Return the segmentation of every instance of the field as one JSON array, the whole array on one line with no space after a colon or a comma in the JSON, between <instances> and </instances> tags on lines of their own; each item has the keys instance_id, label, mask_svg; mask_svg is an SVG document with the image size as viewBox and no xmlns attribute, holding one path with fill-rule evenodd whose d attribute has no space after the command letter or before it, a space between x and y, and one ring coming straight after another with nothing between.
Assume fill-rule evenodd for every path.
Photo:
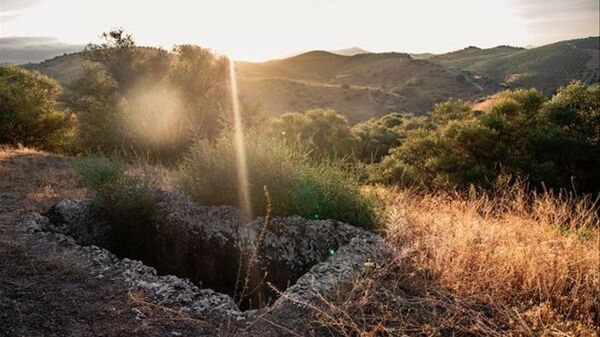
<instances>
[{"instance_id":1,"label":"field","mask_svg":"<svg viewBox=\"0 0 600 337\"><path fill-rule=\"evenodd\" d=\"M523 185L499 187L494 194L473 191L467 195L452 193L424 194L409 190L368 187L385 201L379 212L384 224L381 231L393 253L388 260L356 279L352 286L325 300L327 305L316 312L319 323L343 336L505 336L596 336L598 329L598 305L600 282L598 270L600 255L597 203L592 199L552 193L528 194ZM2 250L11 254L4 254L3 266L9 266L26 257L32 269L27 271L27 286L20 291L25 296L38 296L48 281L53 283L53 292L69 291L73 300L65 302L62 297L49 296L23 313L12 312L4 321L5 327L22 322L22 333L32 335L50 327L57 329L80 325L80 331L103 331L104 336L118 336L126 330L140 336L168 331L192 331L197 323L148 303L137 302L122 288L105 283L95 298L118 306L117 312L106 314L104 304L89 305L79 316L67 316L67 311L82 310L81 300L94 285L77 268L77 261L65 268L69 257L55 257L51 254L43 258L29 247L15 246L6 235L10 221L4 217ZM74 185L75 175L70 166L72 159L31 150L4 147L0 153L2 194L14 198L19 209L43 211L57 199L83 197L87 192ZM154 179L164 189L172 188L170 170L146 164L135 164L130 169ZM120 318L134 305L153 319L133 321ZM40 314L59 307L61 314L45 316L44 326L33 322ZM3 215L17 210L3 203ZM13 288L8 288L8 296L13 296ZM103 317L93 321L89 317ZM110 329L104 330L110 320Z\"/></svg>"},{"instance_id":2,"label":"field","mask_svg":"<svg viewBox=\"0 0 600 337\"><path fill-rule=\"evenodd\" d=\"M344 294L330 300L329 305L321 314L321 319L347 336L414 336L596 336L598 331L598 308L600 277L598 272L600 248L596 206L592 199L579 200L573 196L548 193L530 195L520 186L504 186L494 195L472 191L467 197L452 193L420 194L405 190L378 189L379 193L387 200L385 237L396 253L388 262L375 268L371 273L356 280L350 295Z\"/></svg>"}]
</instances>

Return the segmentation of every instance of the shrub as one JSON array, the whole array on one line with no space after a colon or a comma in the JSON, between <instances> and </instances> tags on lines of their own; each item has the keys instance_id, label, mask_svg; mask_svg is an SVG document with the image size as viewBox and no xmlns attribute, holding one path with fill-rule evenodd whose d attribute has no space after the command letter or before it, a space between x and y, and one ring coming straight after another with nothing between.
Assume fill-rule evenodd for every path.
<instances>
[{"instance_id":1,"label":"shrub","mask_svg":"<svg viewBox=\"0 0 600 337\"><path fill-rule=\"evenodd\" d=\"M579 192L598 192L599 186L597 177L600 170L600 162L596 154L600 151L599 136L598 98L600 94L600 85L585 86L577 81L559 90L550 100L545 99L540 92L534 89L521 89L499 93L492 104L482 112L474 112L465 102L453 101L437 105L430 117L430 123L405 134L398 146L390 150L380 163L370 167L371 179L375 181L409 185L417 184L428 188L468 188L471 184L481 187L491 188L498 175L507 175L527 178L536 188L572 188Z\"/></svg>"},{"instance_id":2,"label":"shrub","mask_svg":"<svg viewBox=\"0 0 600 337\"><path fill-rule=\"evenodd\" d=\"M19 144L45 150L68 150L73 141L76 121L75 116L65 111L61 110L57 102L61 89L57 82L37 72L32 72L16 67L0 67L0 143L14 145Z\"/></svg>"},{"instance_id":3,"label":"shrub","mask_svg":"<svg viewBox=\"0 0 600 337\"><path fill-rule=\"evenodd\" d=\"M355 149L355 157L365 163L375 163L381 161L382 158L388 154L390 149L399 145L404 132L404 123L409 117L408 115L399 113L390 113L380 118L373 118L357 124L352 127L352 133L358 140Z\"/></svg>"},{"instance_id":4,"label":"shrub","mask_svg":"<svg viewBox=\"0 0 600 337\"><path fill-rule=\"evenodd\" d=\"M104 220L110 225L111 242L115 245L115 251L128 255L134 254L138 251L144 251L141 246L147 243L143 240L144 236L150 237L152 214L155 198L154 187L144 179L127 173L125 164L116 158L111 159L103 157L90 157L76 163L75 168L79 175L79 184L93 191L91 202L91 208L95 215ZM139 244L131 247L131 242L126 238L139 237Z\"/></svg>"},{"instance_id":5,"label":"shrub","mask_svg":"<svg viewBox=\"0 0 600 337\"><path fill-rule=\"evenodd\" d=\"M320 219L333 218L366 228L374 228L376 221L373 209L374 199L361 193L360 186L354 177L346 172L333 162L313 163L309 160L308 155L270 137L248 132L245 139L251 208L253 215L265 215L266 203L263 189L266 185L272 200L271 206L273 215L299 215L307 218ZM238 194L238 181L236 167L236 151L234 144L228 136L222 135L214 141L203 140L194 145L180 168L177 183L178 189L200 203L210 205L240 205Z\"/></svg>"},{"instance_id":6,"label":"shrub","mask_svg":"<svg viewBox=\"0 0 600 337\"><path fill-rule=\"evenodd\" d=\"M269 126L269 133L278 139L282 139L287 143L294 146L302 151L305 150L309 152L311 157L316 159L343 158L352 155L358 139L352 134L350 125L345 117L330 109L315 109L300 113L286 113L272 120Z\"/></svg>"}]
</instances>

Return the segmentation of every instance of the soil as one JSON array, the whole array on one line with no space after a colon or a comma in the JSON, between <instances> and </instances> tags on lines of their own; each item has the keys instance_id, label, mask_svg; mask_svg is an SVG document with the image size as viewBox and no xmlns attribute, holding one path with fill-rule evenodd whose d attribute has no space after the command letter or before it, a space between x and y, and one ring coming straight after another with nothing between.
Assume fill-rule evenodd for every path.
<instances>
[{"instance_id":1,"label":"soil","mask_svg":"<svg viewBox=\"0 0 600 337\"><path fill-rule=\"evenodd\" d=\"M24 231L29 218L50 220L34 212L44 214L60 200L84 198L87 192L76 186L76 176L72 169L72 159L24 149L0 148L0 337L73 336L212 336L218 337L281 336L332 336L331 332L313 319L315 304L321 301L321 295L334 292L351 281L353 276L367 269L367 262L381 259L385 250L380 237L367 232L354 236L332 256L316 265L303 275L270 307L240 312L233 301L226 301L221 297L232 298L209 289L198 289L190 281L170 275L157 276L155 270L138 261L119 259L102 247L78 245L72 237L59 233ZM325 231L343 232L344 224L337 224L329 220L316 223L295 216L283 220L280 230L289 234L285 238L302 238L331 247L339 246L311 236ZM293 250L291 244L276 240L278 219L272 219L273 232L266 236L264 244L269 250L287 252L290 263L299 260L316 263L322 259L310 255L317 250ZM179 212L194 214L182 204L167 212L171 215L162 219L177 219L184 224L186 219L174 217ZM286 221L301 221L305 226L290 226ZM292 235L300 227L313 230ZM298 247L314 247L300 239ZM208 314L194 315L194 308ZM223 219L219 218L219 227L222 232ZM217 317L222 310L228 315Z\"/></svg>"},{"instance_id":2,"label":"soil","mask_svg":"<svg viewBox=\"0 0 600 337\"><path fill-rule=\"evenodd\" d=\"M57 200L80 196L83 192L75 186L75 179L70 167L70 159L28 150L0 149L0 337L71 336L194 336L211 329L205 323L187 318L172 310L144 302L143 295L115 281L104 280L91 277L82 266L81 261L60 251L53 251L45 247L36 247L22 241L13 227L23 213L33 210L43 212Z\"/></svg>"}]
</instances>

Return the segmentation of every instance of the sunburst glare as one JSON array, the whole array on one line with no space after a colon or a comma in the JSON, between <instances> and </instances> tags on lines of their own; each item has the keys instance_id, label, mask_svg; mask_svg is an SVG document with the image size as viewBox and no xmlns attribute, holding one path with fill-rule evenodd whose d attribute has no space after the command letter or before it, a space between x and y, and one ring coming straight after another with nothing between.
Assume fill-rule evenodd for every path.
<instances>
[{"instance_id":1,"label":"sunburst glare","mask_svg":"<svg viewBox=\"0 0 600 337\"><path fill-rule=\"evenodd\" d=\"M240 206L246 218L249 219L252 217L251 205L248 182L248 173L247 168L245 148L242 119L239 102L235 62L231 57L229 63L230 83L232 107L234 118L234 138L236 149L237 173L239 193L239 198Z\"/></svg>"}]
</instances>

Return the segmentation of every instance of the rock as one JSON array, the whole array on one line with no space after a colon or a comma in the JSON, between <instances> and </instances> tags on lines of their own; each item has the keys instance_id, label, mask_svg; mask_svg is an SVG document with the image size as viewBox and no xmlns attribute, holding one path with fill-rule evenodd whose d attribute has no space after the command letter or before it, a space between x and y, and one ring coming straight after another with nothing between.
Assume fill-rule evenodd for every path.
<instances>
[{"instance_id":1,"label":"rock","mask_svg":"<svg viewBox=\"0 0 600 337\"><path fill-rule=\"evenodd\" d=\"M76 238L77 242L82 245L90 245L94 244L98 245L107 246L110 244L110 227L107 222L100 219L94 215L91 209L89 200L62 200L57 203L49 210L44 214L50 221L51 228L48 228L52 231L68 235Z\"/></svg>"},{"instance_id":2,"label":"rock","mask_svg":"<svg viewBox=\"0 0 600 337\"><path fill-rule=\"evenodd\" d=\"M300 217L275 217L268 222L263 237L261 233L266 220L261 217L245 224L237 209L227 206L201 206L176 193L160 192L157 198L153 220L146 225L148 231L130 239L132 245L142 238L149 249L121 259L105 248L111 248L108 222L92 215L88 200L67 200L59 202L44 216L34 213L23 217L18 227L25 233L50 244L62 247L82 257L83 265L97 278L121 280L131 288L142 292L151 303L176 309L194 318L216 322L225 326L238 326L251 332L259 326L254 321L259 317L267 317L281 325L302 329L300 322L312 314L307 307L320 305L320 298L352 281L356 274L363 273L370 264L380 262L387 253L385 242L377 235L335 220L307 220ZM248 288L258 290L240 306L234 297L240 294L240 284L244 283L244 275L251 275ZM251 304L270 298L273 302L270 307L244 311ZM129 313L133 319L144 319L142 311L134 307ZM279 299L265 283L271 283L284 292Z\"/></svg>"},{"instance_id":3,"label":"rock","mask_svg":"<svg viewBox=\"0 0 600 337\"><path fill-rule=\"evenodd\" d=\"M128 316L131 319L137 321L144 319L147 316L139 309L134 307L129 311Z\"/></svg>"}]
</instances>

